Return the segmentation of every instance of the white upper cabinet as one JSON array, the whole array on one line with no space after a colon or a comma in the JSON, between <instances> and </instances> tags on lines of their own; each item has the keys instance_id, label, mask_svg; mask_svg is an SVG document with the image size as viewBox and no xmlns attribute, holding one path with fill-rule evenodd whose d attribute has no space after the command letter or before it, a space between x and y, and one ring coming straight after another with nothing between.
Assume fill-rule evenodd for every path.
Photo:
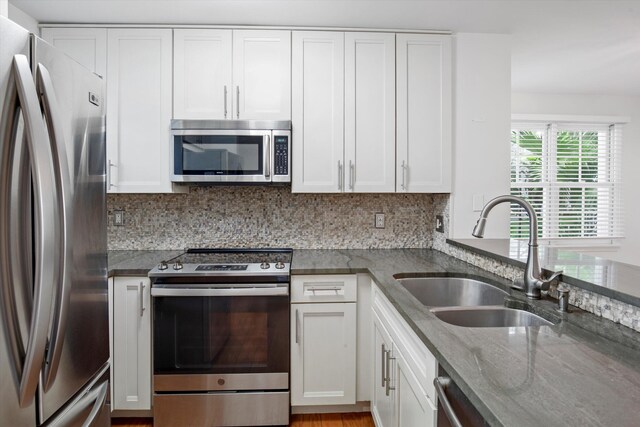
<instances>
[{"instance_id":1,"label":"white upper cabinet","mask_svg":"<svg viewBox=\"0 0 640 427\"><path fill-rule=\"evenodd\" d=\"M109 179L109 190L113 192L146 193L171 192L169 151L171 142L170 123L171 118L172 56L172 29L108 29L107 140Z\"/></svg>"},{"instance_id":2,"label":"white upper cabinet","mask_svg":"<svg viewBox=\"0 0 640 427\"><path fill-rule=\"evenodd\" d=\"M229 119L231 114L232 76L232 30L194 29L174 29L174 106L173 117L177 119Z\"/></svg>"},{"instance_id":3,"label":"white upper cabinet","mask_svg":"<svg viewBox=\"0 0 640 427\"><path fill-rule=\"evenodd\" d=\"M320 193L329 192L341 192L343 187L344 167L344 34L337 32L292 32L292 142L292 191Z\"/></svg>"},{"instance_id":4,"label":"white upper cabinet","mask_svg":"<svg viewBox=\"0 0 640 427\"><path fill-rule=\"evenodd\" d=\"M287 120L291 118L291 31L261 30L235 30L233 34L234 119L273 120Z\"/></svg>"},{"instance_id":5,"label":"white upper cabinet","mask_svg":"<svg viewBox=\"0 0 640 427\"><path fill-rule=\"evenodd\" d=\"M396 39L397 71L397 127L396 190L400 192L451 192L451 36L415 34L397 34Z\"/></svg>"},{"instance_id":6,"label":"white upper cabinet","mask_svg":"<svg viewBox=\"0 0 640 427\"><path fill-rule=\"evenodd\" d=\"M292 46L292 75L293 169L292 192L395 192L395 34L377 33L294 32Z\"/></svg>"},{"instance_id":7,"label":"white upper cabinet","mask_svg":"<svg viewBox=\"0 0 640 427\"><path fill-rule=\"evenodd\" d=\"M345 34L345 141L346 191L363 192L395 192L395 34L355 32Z\"/></svg>"},{"instance_id":8,"label":"white upper cabinet","mask_svg":"<svg viewBox=\"0 0 640 427\"><path fill-rule=\"evenodd\" d=\"M236 119L259 120L289 120L291 116L291 32L273 30L174 29L174 106L173 117L177 119Z\"/></svg>"},{"instance_id":9,"label":"white upper cabinet","mask_svg":"<svg viewBox=\"0 0 640 427\"><path fill-rule=\"evenodd\" d=\"M103 77L106 77L107 57L107 30L103 28L42 28L41 33L43 39L54 46L60 49L75 60L90 70Z\"/></svg>"}]
</instances>

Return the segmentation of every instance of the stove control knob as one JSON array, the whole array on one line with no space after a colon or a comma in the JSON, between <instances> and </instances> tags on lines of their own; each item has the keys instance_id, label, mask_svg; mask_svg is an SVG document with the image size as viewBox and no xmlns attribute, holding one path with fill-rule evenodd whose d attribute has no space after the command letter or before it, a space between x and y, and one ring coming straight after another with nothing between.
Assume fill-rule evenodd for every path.
<instances>
[{"instance_id":1,"label":"stove control knob","mask_svg":"<svg viewBox=\"0 0 640 427\"><path fill-rule=\"evenodd\" d=\"M268 269L270 268L270 264L267 262L265 261L261 263L260 266L261 269Z\"/></svg>"},{"instance_id":2,"label":"stove control knob","mask_svg":"<svg viewBox=\"0 0 640 427\"><path fill-rule=\"evenodd\" d=\"M168 265L166 261L161 261L158 267L159 270L166 270L168 267Z\"/></svg>"},{"instance_id":3,"label":"stove control knob","mask_svg":"<svg viewBox=\"0 0 640 427\"><path fill-rule=\"evenodd\" d=\"M183 264L179 261L176 261L173 266L173 269L176 270L181 270L183 268Z\"/></svg>"},{"instance_id":4,"label":"stove control knob","mask_svg":"<svg viewBox=\"0 0 640 427\"><path fill-rule=\"evenodd\" d=\"M283 269L285 268L285 264L283 262L279 261L280 262L277 262L275 266L277 270L278 269Z\"/></svg>"}]
</instances>

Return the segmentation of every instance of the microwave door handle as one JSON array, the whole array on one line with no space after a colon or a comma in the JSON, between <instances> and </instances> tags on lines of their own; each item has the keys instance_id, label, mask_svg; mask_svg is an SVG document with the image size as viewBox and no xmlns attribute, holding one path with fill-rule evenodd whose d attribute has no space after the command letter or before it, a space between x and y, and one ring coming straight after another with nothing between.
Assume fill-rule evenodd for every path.
<instances>
[{"instance_id":1,"label":"microwave door handle","mask_svg":"<svg viewBox=\"0 0 640 427\"><path fill-rule=\"evenodd\" d=\"M266 135L266 147L265 152L266 150L265 161L265 178L270 181L271 175L271 148L270 139L271 139L270 135Z\"/></svg>"}]
</instances>

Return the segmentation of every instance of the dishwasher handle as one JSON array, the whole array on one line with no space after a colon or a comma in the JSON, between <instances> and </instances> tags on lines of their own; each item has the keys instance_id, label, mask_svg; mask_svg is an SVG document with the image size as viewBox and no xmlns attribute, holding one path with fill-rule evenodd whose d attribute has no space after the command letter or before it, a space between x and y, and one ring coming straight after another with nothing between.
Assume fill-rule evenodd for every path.
<instances>
[{"instance_id":1,"label":"dishwasher handle","mask_svg":"<svg viewBox=\"0 0 640 427\"><path fill-rule=\"evenodd\" d=\"M451 404L445 392L445 388L451 383L451 379L447 377L440 376L435 378L433 382L435 387L440 404L441 404L445 414L448 419L453 427L464 427L460 421L455 413Z\"/></svg>"}]
</instances>

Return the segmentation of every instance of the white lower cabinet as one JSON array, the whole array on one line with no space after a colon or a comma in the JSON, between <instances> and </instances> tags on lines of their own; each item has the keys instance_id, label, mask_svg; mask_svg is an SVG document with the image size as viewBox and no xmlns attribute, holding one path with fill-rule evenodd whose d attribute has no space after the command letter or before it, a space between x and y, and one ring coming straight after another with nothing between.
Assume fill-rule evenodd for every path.
<instances>
[{"instance_id":1,"label":"white lower cabinet","mask_svg":"<svg viewBox=\"0 0 640 427\"><path fill-rule=\"evenodd\" d=\"M112 284L112 306L110 310L112 317L112 391L113 395L112 404L112 410L151 410L151 308L150 285L148 277L114 277Z\"/></svg>"},{"instance_id":2,"label":"white lower cabinet","mask_svg":"<svg viewBox=\"0 0 640 427\"><path fill-rule=\"evenodd\" d=\"M396 385L397 401L397 425L404 427L432 427L436 425L437 421L437 409L428 397L403 357L399 351L395 356L395 361L397 365L396 375L397 375Z\"/></svg>"},{"instance_id":3,"label":"white lower cabinet","mask_svg":"<svg viewBox=\"0 0 640 427\"><path fill-rule=\"evenodd\" d=\"M323 275L321 276L293 276L292 281L291 330L291 406L333 405L356 404L356 350L357 342L356 275Z\"/></svg>"},{"instance_id":4,"label":"white lower cabinet","mask_svg":"<svg viewBox=\"0 0 640 427\"><path fill-rule=\"evenodd\" d=\"M373 328L374 332L374 362L373 385L371 408L372 415L377 427L396 427L396 413L395 400L396 394L392 384L396 379L395 372L386 365L391 364L393 356L393 343L389 334L378 318L376 314L374 314Z\"/></svg>"},{"instance_id":5,"label":"white lower cabinet","mask_svg":"<svg viewBox=\"0 0 640 427\"><path fill-rule=\"evenodd\" d=\"M371 407L372 416L377 427L430 427L436 425L437 417L436 398L432 383L437 371L437 361L409 328L378 288L374 286L372 292L373 313L374 355L373 387Z\"/></svg>"}]
</instances>

